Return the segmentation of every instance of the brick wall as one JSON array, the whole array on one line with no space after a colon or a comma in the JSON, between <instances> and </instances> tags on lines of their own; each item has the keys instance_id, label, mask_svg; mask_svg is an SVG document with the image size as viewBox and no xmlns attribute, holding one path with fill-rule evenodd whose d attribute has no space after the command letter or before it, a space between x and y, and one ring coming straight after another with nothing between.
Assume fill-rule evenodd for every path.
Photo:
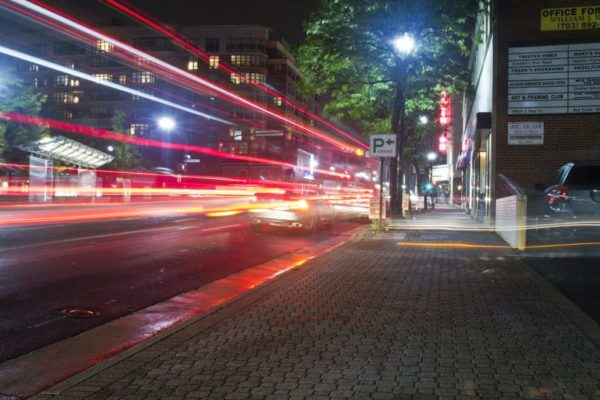
<instances>
[{"instance_id":1,"label":"brick wall","mask_svg":"<svg viewBox=\"0 0 600 400\"><path fill-rule=\"evenodd\" d=\"M542 32L540 28L540 8L579 6L592 5L595 1L588 0L573 1L525 0L499 0L495 6L497 21L495 36L496 43L494 113L495 121L494 126L496 153L496 174L503 174L515 182L529 194L537 194L534 188L535 183L549 183L557 168L568 161L577 160L600 160L600 114L573 115L575 114L512 116L508 116L508 48L517 45L546 45L595 41L600 42L600 29L573 31L564 31ZM508 122L524 122L527 121L544 121L544 145L508 145L507 131Z\"/></svg>"}]
</instances>

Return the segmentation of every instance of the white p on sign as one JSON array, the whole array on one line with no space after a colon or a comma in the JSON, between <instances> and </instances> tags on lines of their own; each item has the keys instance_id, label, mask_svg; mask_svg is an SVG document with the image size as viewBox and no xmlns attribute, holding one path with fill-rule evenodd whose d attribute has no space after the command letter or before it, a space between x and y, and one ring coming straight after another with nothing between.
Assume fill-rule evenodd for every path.
<instances>
[{"instance_id":1,"label":"white p on sign","mask_svg":"<svg viewBox=\"0 0 600 400\"><path fill-rule=\"evenodd\" d=\"M387 134L383 135L374 135L370 136L370 156L378 158L388 158L396 157L396 147L397 135L393 134Z\"/></svg>"}]
</instances>

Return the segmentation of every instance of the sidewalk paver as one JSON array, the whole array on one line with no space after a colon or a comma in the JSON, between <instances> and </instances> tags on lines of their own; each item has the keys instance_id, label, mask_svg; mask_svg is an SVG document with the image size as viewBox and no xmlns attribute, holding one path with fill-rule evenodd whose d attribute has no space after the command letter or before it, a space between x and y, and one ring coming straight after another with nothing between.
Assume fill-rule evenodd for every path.
<instances>
[{"instance_id":1,"label":"sidewalk paver","mask_svg":"<svg viewBox=\"0 0 600 400\"><path fill-rule=\"evenodd\" d=\"M332 398L385 399L600 399L600 349L539 286L510 250L399 246L398 240L363 239L345 245L216 312L95 373L57 395L43 394L39 398L88 399L328 399ZM447 241L486 244L502 244L494 234L479 232L442 232ZM406 232L404 241L439 243L446 240L429 232Z\"/></svg>"}]
</instances>

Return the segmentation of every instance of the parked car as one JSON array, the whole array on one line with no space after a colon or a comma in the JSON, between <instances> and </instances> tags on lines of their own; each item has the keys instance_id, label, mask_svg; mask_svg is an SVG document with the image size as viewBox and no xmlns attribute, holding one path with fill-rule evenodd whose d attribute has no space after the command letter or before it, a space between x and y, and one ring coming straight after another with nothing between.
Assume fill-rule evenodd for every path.
<instances>
[{"instance_id":1,"label":"parked car","mask_svg":"<svg viewBox=\"0 0 600 400\"><path fill-rule=\"evenodd\" d=\"M285 192L284 194L278 195L269 194L263 195L257 195L257 204L265 204L265 207L252 210L251 226L253 231L260 231L266 228L281 228L309 232L315 232L321 227L329 229L333 226L335 215L335 209L329 200L323 195L319 193L307 193L299 194L291 192Z\"/></svg>"},{"instance_id":2,"label":"parked car","mask_svg":"<svg viewBox=\"0 0 600 400\"><path fill-rule=\"evenodd\" d=\"M600 161L598 162L573 162L563 165L557 172L551 186L547 187L541 184L537 184L536 188L542 190L542 205L544 213L548 213L557 216L576 216L593 215L600 216Z\"/></svg>"}]
</instances>

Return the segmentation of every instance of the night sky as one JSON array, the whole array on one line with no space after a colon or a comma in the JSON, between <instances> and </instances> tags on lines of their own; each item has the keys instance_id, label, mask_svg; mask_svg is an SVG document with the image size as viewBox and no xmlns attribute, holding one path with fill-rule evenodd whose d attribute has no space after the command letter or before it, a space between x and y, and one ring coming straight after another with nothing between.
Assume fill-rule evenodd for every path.
<instances>
[{"instance_id":1,"label":"night sky","mask_svg":"<svg viewBox=\"0 0 600 400\"><path fill-rule=\"evenodd\" d=\"M311 12L318 8L320 0L253 0L249 1L219 0L130 0L130 3L140 8L166 22L179 25L189 25L198 24L202 25L219 24L258 24L273 28L276 36L283 36L289 43L297 43L303 39L303 21L308 18Z\"/></svg>"},{"instance_id":2,"label":"night sky","mask_svg":"<svg viewBox=\"0 0 600 400\"><path fill-rule=\"evenodd\" d=\"M252 0L248 1L232 0L126 0L131 4L162 21L174 25L211 25L234 24L256 24L265 26L273 29L274 37L278 38L282 37L292 44L300 42L303 38L303 23L318 7L321 0ZM100 19L117 15L115 11L100 0L42 0L43 2L70 14L80 17L94 25Z\"/></svg>"}]
</instances>

